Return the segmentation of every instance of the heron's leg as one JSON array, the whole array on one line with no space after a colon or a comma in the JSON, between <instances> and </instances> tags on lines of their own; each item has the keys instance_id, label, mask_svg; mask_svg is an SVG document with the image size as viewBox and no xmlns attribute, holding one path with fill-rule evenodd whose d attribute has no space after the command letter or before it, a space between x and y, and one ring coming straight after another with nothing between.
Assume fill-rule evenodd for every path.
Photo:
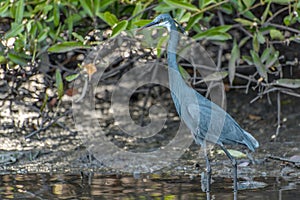
<instances>
[{"instance_id":1,"label":"heron's leg","mask_svg":"<svg viewBox=\"0 0 300 200\"><path fill-rule=\"evenodd\" d=\"M234 168L233 174L234 178L234 192L237 192L237 164L236 160L223 145L220 145L221 149L224 151L227 156L231 161L232 164Z\"/></svg>"},{"instance_id":2,"label":"heron's leg","mask_svg":"<svg viewBox=\"0 0 300 200\"><path fill-rule=\"evenodd\" d=\"M207 151L206 142L207 141L203 141L204 155L205 153L206 169L207 176L206 187L206 192L210 192L211 176L211 167Z\"/></svg>"}]
</instances>

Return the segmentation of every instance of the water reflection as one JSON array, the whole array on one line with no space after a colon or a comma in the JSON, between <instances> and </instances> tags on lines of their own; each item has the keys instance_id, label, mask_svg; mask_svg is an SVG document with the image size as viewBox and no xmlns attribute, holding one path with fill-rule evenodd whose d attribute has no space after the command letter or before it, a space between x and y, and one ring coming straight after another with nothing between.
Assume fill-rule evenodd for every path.
<instances>
[{"instance_id":1,"label":"water reflection","mask_svg":"<svg viewBox=\"0 0 300 200\"><path fill-rule=\"evenodd\" d=\"M200 182L197 178L192 180L188 177L183 176L167 177L163 177L159 175L153 175L141 176L138 180L130 176L114 175L86 175L82 177L81 175L47 174L10 174L1 176L0 193L0 199L195 199L204 200L208 198L207 194L202 192ZM268 186L260 189L246 190L238 191L238 199L254 199L277 200L289 199L294 200L299 199L300 193L300 182L286 182L282 181L278 182L275 178L261 178L260 182L265 182ZM232 191L232 183L230 179L221 178L216 180L212 185L211 192L209 195L210 199L234 199L234 195Z\"/></svg>"}]
</instances>

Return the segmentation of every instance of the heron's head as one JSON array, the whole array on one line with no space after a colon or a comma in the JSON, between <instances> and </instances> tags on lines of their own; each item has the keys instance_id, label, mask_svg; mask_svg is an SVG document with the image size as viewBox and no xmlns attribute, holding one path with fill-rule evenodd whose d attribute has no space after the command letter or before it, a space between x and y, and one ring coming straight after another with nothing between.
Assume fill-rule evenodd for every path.
<instances>
[{"instance_id":1,"label":"heron's head","mask_svg":"<svg viewBox=\"0 0 300 200\"><path fill-rule=\"evenodd\" d=\"M176 27L176 23L181 32L184 32L184 29L180 26L178 22L177 22L168 14L159 14L154 20L148 24L144 26L139 29L140 30L150 27L154 27L159 26L166 27L170 33L171 30L171 26L174 25L174 27Z\"/></svg>"}]
</instances>

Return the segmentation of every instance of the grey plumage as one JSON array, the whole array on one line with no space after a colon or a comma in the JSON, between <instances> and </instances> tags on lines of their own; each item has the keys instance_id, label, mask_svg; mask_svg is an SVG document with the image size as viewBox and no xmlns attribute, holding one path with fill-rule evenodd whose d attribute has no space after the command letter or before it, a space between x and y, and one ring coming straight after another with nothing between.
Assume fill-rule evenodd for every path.
<instances>
[{"instance_id":1,"label":"grey plumage","mask_svg":"<svg viewBox=\"0 0 300 200\"><path fill-rule=\"evenodd\" d=\"M259 144L253 136L241 128L233 118L220 107L204 97L195 90L187 85L180 74L176 59L176 50L179 39L178 27L181 32L183 30L178 23L168 14L161 14L155 18L152 22L142 28L142 29L154 26L162 26L167 28L170 34L170 37L168 42L167 55L169 75L169 81L172 98L178 113L180 117L191 131L193 135L195 142L205 148L206 146L206 141L209 142L218 144L230 159L235 168L234 175L234 190L237 191L237 169L235 160L224 146L224 144L239 144L244 145L252 151L259 147ZM209 191L210 179L210 165L206 154L206 156L208 179L207 191Z\"/></svg>"}]
</instances>

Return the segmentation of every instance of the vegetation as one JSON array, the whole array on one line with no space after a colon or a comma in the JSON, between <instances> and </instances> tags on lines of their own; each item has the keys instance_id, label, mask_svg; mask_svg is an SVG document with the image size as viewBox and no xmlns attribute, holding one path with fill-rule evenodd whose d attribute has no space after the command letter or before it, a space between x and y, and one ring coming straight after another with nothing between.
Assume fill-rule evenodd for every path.
<instances>
[{"instance_id":1,"label":"vegetation","mask_svg":"<svg viewBox=\"0 0 300 200\"><path fill-rule=\"evenodd\" d=\"M190 36L202 43L208 42L218 47L220 55L230 54L230 58L226 60L216 56L216 61L226 75L229 86L233 88L242 81L247 91L252 86L257 90L258 98L271 92L277 92L300 97L296 90L300 87L300 80L295 74L298 69L300 56L299 51L288 55L285 50L290 46L299 49L300 35L300 1L296 0L201 0L194 1L188 0L161 0L157 1L133 0L81 0L77 1L71 0L62 1L58 0L19 0L15 1L5 0L0 2L0 31L1 37L0 50L0 62L4 79L10 81L12 75L24 82L24 77L30 77L41 72L38 66L45 65L50 69L46 72L54 79L46 87L56 85L58 100L67 93L64 89L63 82L73 80L80 71L79 62L69 63L57 62L56 58L60 56L67 59L70 52L84 53L86 49L98 44L107 39L117 36L121 31L137 28L145 24L156 15L169 12L181 23ZM42 111L50 100L47 95L37 97L43 103L38 106ZM255 70L245 74L238 72L249 66ZM51 60L45 63L45 57Z\"/></svg>"}]
</instances>

